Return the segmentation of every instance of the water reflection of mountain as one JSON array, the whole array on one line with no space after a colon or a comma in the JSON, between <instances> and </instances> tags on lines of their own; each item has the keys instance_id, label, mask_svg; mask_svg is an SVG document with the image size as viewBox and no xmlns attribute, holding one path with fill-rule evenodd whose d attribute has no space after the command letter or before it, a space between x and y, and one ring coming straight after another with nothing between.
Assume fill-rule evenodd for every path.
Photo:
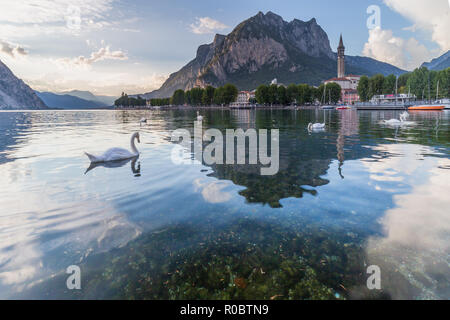
<instances>
[{"instance_id":1,"label":"water reflection of mountain","mask_svg":"<svg viewBox=\"0 0 450 320\"><path fill-rule=\"evenodd\" d=\"M358 137L359 125L358 114L354 112L322 114L312 110L302 114L284 110L261 112L243 110L233 111L231 113L234 120L233 125L245 130L251 128L280 128L280 147L279 172L273 176L260 176L260 165L212 165L213 172L209 175L222 179L230 180L236 184L247 188L239 193L250 202L268 204L272 207L281 207L280 200L291 197L302 198L304 193L316 195L318 191L314 188L326 185L330 182L325 177L332 161L338 160L340 173L343 179L343 166L345 161L369 156L374 153L369 149L362 147ZM328 126L326 133L310 134L306 131L307 123L316 121L326 121Z\"/></svg>"},{"instance_id":2,"label":"water reflection of mountain","mask_svg":"<svg viewBox=\"0 0 450 320\"><path fill-rule=\"evenodd\" d=\"M316 110L303 110L299 111L291 110L229 110L220 108L214 109L200 109L204 117L203 129L214 128L221 130L224 136L226 129L280 129L280 150L279 173L273 176L262 176L260 173L261 165L211 165L213 172L208 175L223 180L229 180L236 184L247 188L239 193L249 202L268 204L272 207L281 207L280 200L291 197L302 198L304 193L317 195L317 187L326 185L330 181L323 177L328 173L332 161L339 161L339 173L341 178L345 178L345 161L370 157L376 152L372 149L364 147L359 135L360 126L359 117L357 111L336 112ZM160 116L164 122L165 128L170 131L179 128L184 128L192 130L193 122L196 118L196 108L168 110L164 113L155 114L155 118ZM324 133L308 134L306 129L309 122L326 122L327 129ZM369 139L365 139L364 144L370 144L374 143ZM224 138L224 146L226 149L226 142Z\"/></svg>"}]
</instances>

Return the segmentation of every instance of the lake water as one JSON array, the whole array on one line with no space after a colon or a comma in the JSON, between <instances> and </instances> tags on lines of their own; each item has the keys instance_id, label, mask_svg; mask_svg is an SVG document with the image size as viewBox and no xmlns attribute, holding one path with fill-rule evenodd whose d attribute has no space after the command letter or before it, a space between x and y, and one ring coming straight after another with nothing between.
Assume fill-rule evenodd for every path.
<instances>
[{"instance_id":1,"label":"lake water","mask_svg":"<svg viewBox=\"0 0 450 320\"><path fill-rule=\"evenodd\" d=\"M0 112L0 298L85 299L119 298L128 299L352 299L364 298L450 299L450 111L411 113L412 126L395 128L382 125L381 120L399 117L399 112L370 112L303 110L247 110L203 109L204 129L279 129L280 169L276 176L260 176L258 165L175 165L170 158L175 144L170 141L171 132L178 128L193 129L196 109L144 111L74 111ZM112 147L129 147L130 135L136 131L141 132L140 159L111 166L99 166L87 171L90 162L83 152L98 153ZM66 268L76 264L81 270L81 290L68 290ZM381 272L381 290L369 290L367 267L377 265ZM307 133L308 122L321 122L325 119L327 126L325 132ZM150 119L146 125L139 126L141 116Z\"/></svg>"}]
</instances>

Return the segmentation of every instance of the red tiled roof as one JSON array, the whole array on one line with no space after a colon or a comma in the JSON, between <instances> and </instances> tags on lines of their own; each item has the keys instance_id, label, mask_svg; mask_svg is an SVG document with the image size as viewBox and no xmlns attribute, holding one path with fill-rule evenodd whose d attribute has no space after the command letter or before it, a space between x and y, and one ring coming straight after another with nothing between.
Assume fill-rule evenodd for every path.
<instances>
[{"instance_id":1,"label":"red tiled roof","mask_svg":"<svg viewBox=\"0 0 450 320\"><path fill-rule=\"evenodd\" d=\"M340 78L334 78L327 80L323 81L325 82L334 81L350 81L350 80L344 77Z\"/></svg>"}]
</instances>

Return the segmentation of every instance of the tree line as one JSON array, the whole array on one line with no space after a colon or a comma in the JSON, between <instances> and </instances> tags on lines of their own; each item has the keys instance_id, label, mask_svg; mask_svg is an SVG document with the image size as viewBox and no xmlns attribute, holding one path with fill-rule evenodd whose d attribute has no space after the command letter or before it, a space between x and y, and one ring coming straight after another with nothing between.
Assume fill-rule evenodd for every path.
<instances>
[{"instance_id":1,"label":"tree line","mask_svg":"<svg viewBox=\"0 0 450 320\"><path fill-rule=\"evenodd\" d=\"M397 82L398 93L410 93L415 95L420 100L433 100L436 98L438 82L439 84L439 99L450 97L450 67L441 71L435 71L429 70L425 67L415 69L413 72L405 73L398 77L398 84ZM365 76L361 77L357 90L361 101L364 102L371 100L374 95L395 94L396 86L396 76L393 74L385 77L381 73L370 77Z\"/></svg>"},{"instance_id":2,"label":"tree line","mask_svg":"<svg viewBox=\"0 0 450 320\"><path fill-rule=\"evenodd\" d=\"M116 100L115 99L114 105L117 106L145 106L147 101L139 96L136 98L130 97L126 94L123 92L122 91L121 97Z\"/></svg>"},{"instance_id":3,"label":"tree line","mask_svg":"<svg viewBox=\"0 0 450 320\"><path fill-rule=\"evenodd\" d=\"M237 87L232 84L225 84L224 86L216 88L212 86L208 86L204 88L193 88L190 90L185 91L181 89L175 91L170 100L170 104L179 106L185 104L193 106L206 105L227 105L235 101L238 95L238 91Z\"/></svg>"},{"instance_id":4,"label":"tree line","mask_svg":"<svg viewBox=\"0 0 450 320\"><path fill-rule=\"evenodd\" d=\"M322 83L318 88L304 84L290 84L287 88L283 86L279 86L275 84L269 85L261 85L256 89L255 96L258 103L262 105L286 105L295 104L300 105L313 104L317 100L326 103L330 102L335 104L341 100L341 87L336 83L330 83L326 85Z\"/></svg>"}]
</instances>

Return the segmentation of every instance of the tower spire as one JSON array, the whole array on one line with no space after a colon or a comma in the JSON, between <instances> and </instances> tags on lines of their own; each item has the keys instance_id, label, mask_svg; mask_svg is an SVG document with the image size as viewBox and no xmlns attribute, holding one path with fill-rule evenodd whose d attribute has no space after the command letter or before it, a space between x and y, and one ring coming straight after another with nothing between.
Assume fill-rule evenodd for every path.
<instances>
[{"instance_id":1,"label":"tower spire","mask_svg":"<svg viewBox=\"0 0 450 320\"><path fill-rule=\"evenodd\" d=\"M345 76L345 48L343 42L342 34L341 33L340 38L339 45L337 49L338 57L338 78L341 78Z\"/></svg>"}]
</instances>

